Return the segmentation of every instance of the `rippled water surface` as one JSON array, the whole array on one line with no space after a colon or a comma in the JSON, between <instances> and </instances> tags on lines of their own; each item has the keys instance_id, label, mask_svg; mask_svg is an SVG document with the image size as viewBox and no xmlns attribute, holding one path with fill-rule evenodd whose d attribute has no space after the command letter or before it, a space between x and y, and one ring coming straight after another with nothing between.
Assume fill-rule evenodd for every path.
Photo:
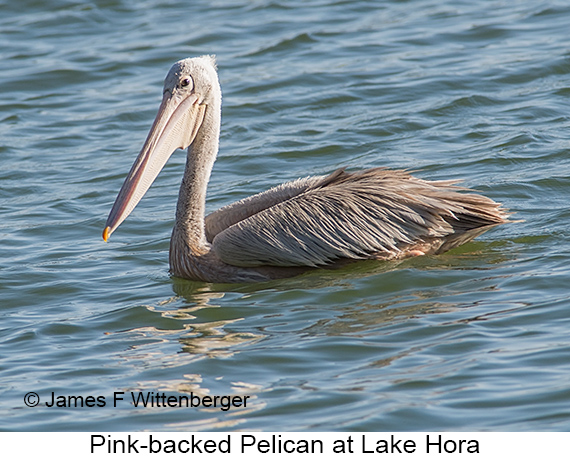
<instances>
[{"instance_id":1,"label":"rippled water surface","mask_svg":"<svg viewBox=\"0 0 570 457\"><path fill-rule=\"evenodd\" d=\"M570 190L570 7L566 1L261 1L18 1L0 0L0 310L1 430L324 430L503 430L570 430L570 266L568 197ZM160 101L163 78L174 60L204 54L216 54L224 97L220 152L209 187L208 211L287 180L342 168L357 169L374 166L414 169L423 178L455 178L510 207L524 223L505 225L446 255L382 264L366 261L336 272L313 273L289 280L253 285L215 285L181 280L168 276L168 246L185 153L175 154L141 204L106 245L100 235L117 192L143 142ZM246 409L136 408L127 401L113 409L111 402L115 391L251 396ZM47 408L50 395L106 396L106 407ZM32 390L42 398L38 407L25 407L24 395Z\"/></svg>"}]
</instances>

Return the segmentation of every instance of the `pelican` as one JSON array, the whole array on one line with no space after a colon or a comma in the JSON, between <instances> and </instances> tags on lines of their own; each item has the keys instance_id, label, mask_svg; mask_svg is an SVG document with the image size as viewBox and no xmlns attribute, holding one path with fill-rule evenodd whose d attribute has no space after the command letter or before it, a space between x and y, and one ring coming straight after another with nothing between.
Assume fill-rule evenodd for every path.
<instances>
[{"instance_id":1,"label":"pelican","mask_svg":"<svg viewBox=\"0 0 570 457\"><path fill-rule=\"evenodd\" d=\"M175 149L187 149L187 159L179 194L169 256L171 275L206 282L241 282L262 281L293 276L314 268L329 268L359 259L391 260L429 254L438 254L469 241L494 226L507 222L508 214L499 203L456 185L458 180L430 181L417 178L406 171L375 168L351 173L342 168L326 176L312 176L285 183L221 208L205 218L206 189L218 151L221 117L221 93L214 56L182 59L173 65L165 79L162 102L146 140L122 186L107 220L103 235L105 242L137 205Z\"/></svg>"}]
</instances>

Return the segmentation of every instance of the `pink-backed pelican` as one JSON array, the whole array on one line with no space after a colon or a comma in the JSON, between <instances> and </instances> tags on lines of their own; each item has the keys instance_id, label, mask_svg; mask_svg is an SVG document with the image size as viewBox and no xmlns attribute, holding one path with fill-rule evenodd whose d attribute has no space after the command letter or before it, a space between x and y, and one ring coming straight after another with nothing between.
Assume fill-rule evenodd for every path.
<instances>
[{"instance_id":1,"label":"pink-backed pelican","mask_svg":"<svg viewBox=\"0 0 570 457\"><path fill-rule=\"evenodd\" d=\"M471 240L493 226L507 222L508 213L491 199L456 186L457 181L428 181L414 177L406 171L377 168L356 172L340 169L327 176L312 176L285 183L224 207L205 217L206 188L218 151L221 117L221 92L214 58L210 55L177 61L165 79L162 103L148 136L119 193L107 220L103 235L105 242L137 205L175 149L187 149L187 160L180 190L170 248L170 269L174 276L208 282L236 282L261 281L291 276L313 268L328 268L348 260L367 259L391 260L427 254L438 254Z\"/></svg>"}]
</instances>

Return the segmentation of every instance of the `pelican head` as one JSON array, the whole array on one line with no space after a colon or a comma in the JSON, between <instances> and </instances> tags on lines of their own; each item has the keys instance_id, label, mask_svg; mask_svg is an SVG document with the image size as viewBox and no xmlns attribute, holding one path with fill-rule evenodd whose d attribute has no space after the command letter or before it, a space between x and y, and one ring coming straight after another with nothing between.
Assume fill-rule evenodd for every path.
<instances>
[{"instance_id":1,"label":"pelican head","mask_svg":"<svg viewBox=\"0 0 570 457\"><path fill-rule=\"evenodd\" d=\"M106 222L106 226L103 232L103 238L106 242L110 236L132 211L147 191L169 158L176 149L185 149L190 147L197 137L209 106L220 108L221 92L217 76L215 59L212 55L185 59L177 62L172 66L165 79L162 101L150 131L140 152L124 182Z\"/></svg>"}]
</instances>

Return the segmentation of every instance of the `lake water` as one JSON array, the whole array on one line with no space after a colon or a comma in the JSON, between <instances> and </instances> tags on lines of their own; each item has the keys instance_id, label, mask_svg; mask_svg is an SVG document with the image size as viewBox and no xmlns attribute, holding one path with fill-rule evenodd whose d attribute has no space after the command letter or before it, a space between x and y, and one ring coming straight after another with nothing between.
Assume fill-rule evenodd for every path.
<instances>
[{"instance_id":1,"label":"lake water","mask_svg":"<svg viewBox=\"0 0 570 457\"><path fill-rule=\"evenodd\" d=\"M163 431L302 430L326 431L521 430L564 431L570 430L570 98L570 7L566 1L385 1L140 1L4 0L0 2L0 308L2 316L0 335L0 429L6 431ZM337 272L318 272L287 280L251 285L214 285L171 278L168 273L168 247L185 153L175 154L138 208L106 244L100 237L111 205L150 127L160 101L163 79L174 60L216 53L224 98L220 153L209 188L208 211L288 180L345 167L356 169L377 166L414 169L418 176L431 179L457 178L514 211L525 222L503 226L448 254L390 263L363 262ZM136 407L127 399L138 393L250 396L245 409ZM78 408L46 407L51 394L104 397L106 405ZM26 392L36 392L42 400L34 409L23 404ZM125 392L125 401L112 405L113 392Z\"/></svg>"}]
</instances>

